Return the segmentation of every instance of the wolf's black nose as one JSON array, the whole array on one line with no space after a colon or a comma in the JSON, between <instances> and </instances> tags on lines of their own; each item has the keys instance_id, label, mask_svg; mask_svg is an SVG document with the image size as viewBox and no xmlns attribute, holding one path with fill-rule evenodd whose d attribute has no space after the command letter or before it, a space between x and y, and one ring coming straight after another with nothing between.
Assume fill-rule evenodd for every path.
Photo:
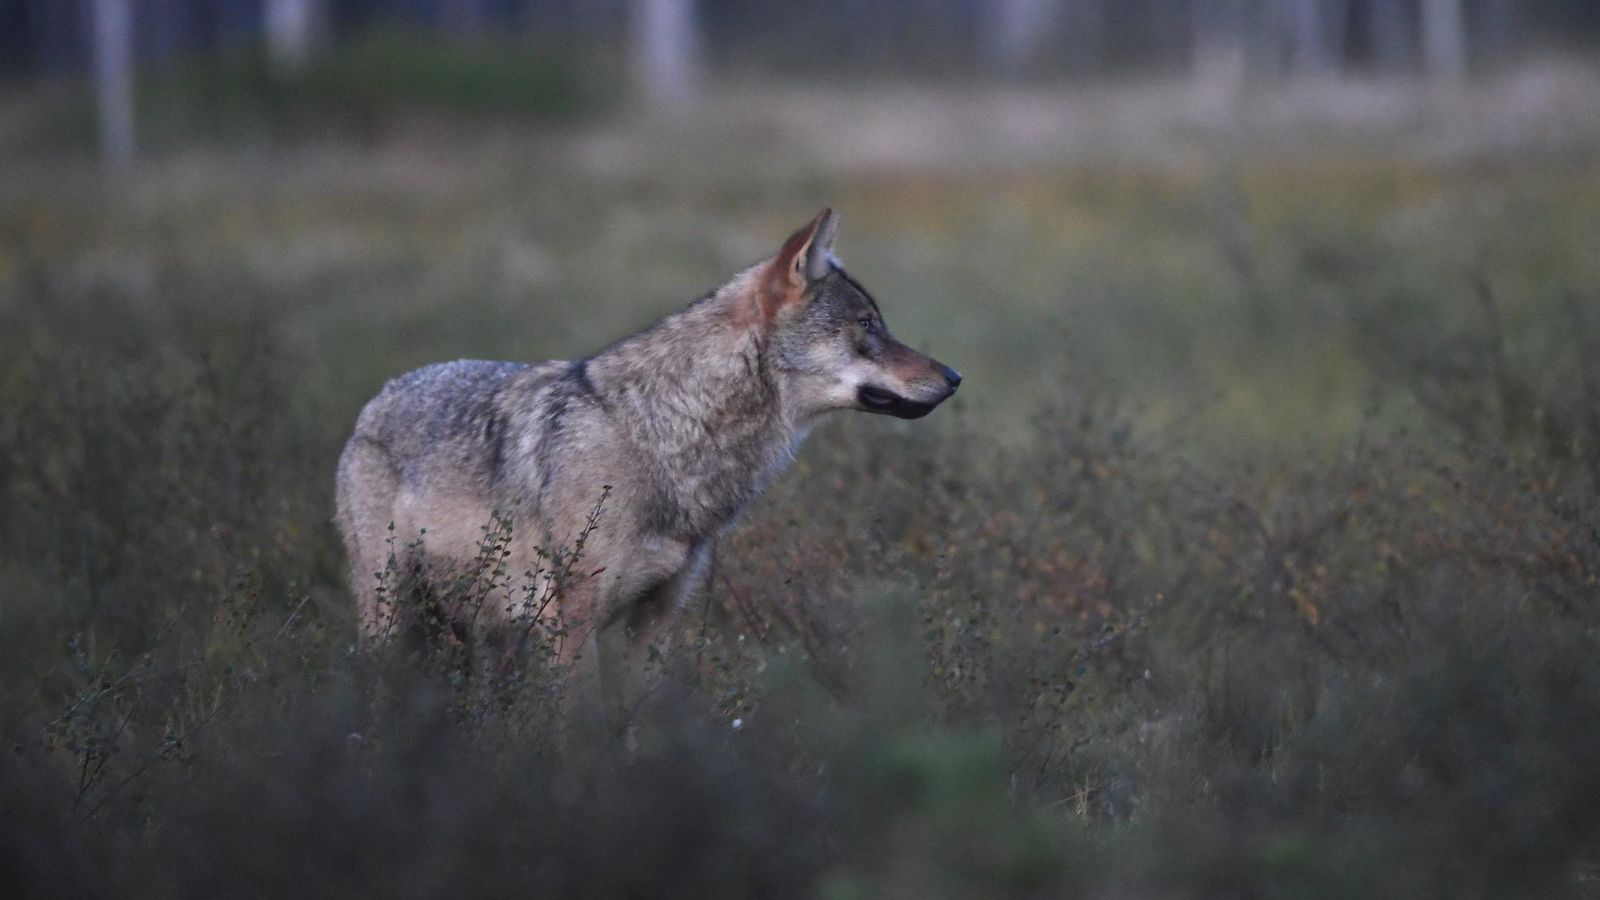
<instances>
[{"instance_id":1,"label":"wolf's black nose","mask_svg":"<svg viewBox=\"0 0 1600 900\"><path fill-rule=\"evenodd\" d=\"M942 366L943 374L952 390L958 388L962 381L962 375L957 371L947 366Z\"/></svg>"}]
</instances>

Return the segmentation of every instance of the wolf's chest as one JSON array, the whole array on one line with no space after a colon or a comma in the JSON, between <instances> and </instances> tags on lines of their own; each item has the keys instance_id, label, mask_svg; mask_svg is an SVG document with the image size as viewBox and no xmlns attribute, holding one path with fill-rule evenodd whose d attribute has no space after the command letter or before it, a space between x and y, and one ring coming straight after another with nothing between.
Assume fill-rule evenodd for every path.
<instances>
[{"instance_id":1,"label":"wolf's chest","mask_svg":"<svg viewBox=\"0 0 1600 900\"><path fill-rule=\"evenodd\" d=\"M798 440L786 433L752 436L746 441L726 441L699 447L674 459L664 460L658 491L671 521L671 532L686 539L699 540L713 535L724 528L779 475L792 459Z\"/></svg>"}]
</instances>

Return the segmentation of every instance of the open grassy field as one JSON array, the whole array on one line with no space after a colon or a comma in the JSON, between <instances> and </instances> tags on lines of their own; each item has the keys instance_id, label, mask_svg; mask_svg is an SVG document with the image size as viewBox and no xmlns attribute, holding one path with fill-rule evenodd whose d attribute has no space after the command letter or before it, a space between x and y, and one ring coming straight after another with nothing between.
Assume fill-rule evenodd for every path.
<instances>
[{"instance_id":1,"label":"open grassy field","mask_svg":"<svg viewBox=\"0 0 1600 900\"><path fill-rule=\"evenodd\" d=\"M16 896L1313 897L1600 896L1600 159L1585 75L1530 111L1525 81L1490 84L1470 94L1389 98L1375 118L1340 118L1338 102L1263 96L1225 115L1157 84L1051 91L726 89L688 121L664 121L620 104L549 119L407 108L238 134L164 135L133 172L102 173L71 136L72 100L35 91L5 96L0 145L0 834L0 873ZM576 357L656 320L763 255L825 203L842 211L842 259L878 297L896 334L961 369L967 380L951 407L915 424L843 415L815 433L796 464L724 543L706 601L684 618L685 650L639 715L640 748L569 753L551 739L561 671L531 671L512 699L482 696L448 657L359 656L330 497L333 465L358 408L388 377L437 359Z\"/></svg>"}]
</instances>

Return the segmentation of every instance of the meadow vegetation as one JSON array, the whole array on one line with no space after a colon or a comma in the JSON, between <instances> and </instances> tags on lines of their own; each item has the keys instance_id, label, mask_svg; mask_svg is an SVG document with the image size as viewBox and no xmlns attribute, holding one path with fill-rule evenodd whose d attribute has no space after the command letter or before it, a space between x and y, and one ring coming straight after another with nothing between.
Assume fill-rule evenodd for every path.
<instances>
[{"instance_id":1,"label":"meadow vegetation","mask_svg":"<svg viewBox=\"0 0 1600 900\"><path fill-rule=\"evenodd\" d=\"M879 168L787 159L760 128L683 129L629 117L512 125L428 112L366 134L185 142L114 178L67 149L9 144L0 207L0 873L11 897L503 896L890 897L1600 897L1600 157L1223 154L1187 163L1073 158L1024 165ZM842 210L844 262L882 301L891 328L966 373L954 405L914 424L843 415L817 431L793 467L727 538L658 689L636 710L638 748L562 746L552 725L564 673L537 658L509 691L486 691L445 647L360 655L331 508L332 467L357 410L387 377L436 359L577 356L654 320L766 252L825 201Z\"/></svg>"}]
</instances>

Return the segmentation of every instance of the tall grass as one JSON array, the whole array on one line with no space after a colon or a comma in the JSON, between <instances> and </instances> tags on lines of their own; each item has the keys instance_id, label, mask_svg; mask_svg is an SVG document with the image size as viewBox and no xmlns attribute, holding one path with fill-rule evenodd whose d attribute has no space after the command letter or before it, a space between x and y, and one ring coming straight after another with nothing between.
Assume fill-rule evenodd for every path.
<instances>
[{"instance_id":1,"label":"tall grass","mask_svg":"<svg viewBox=\"0 0 1600 900\"><path fill-rule=\"evenodd\" d=\"M672 226L630 219L625 183L605 216L568 218L516 206L517 190L485 174L437 185L262 171L224 155L215 182L155 172L146 184L190 187L101 205L69 187L7 206L5 227L20 237L0 263L0 722L0 866L11 896L1055 896L1593 896L1600 892L1600 610L1595 273L1582 249L1593 193L1547 174L1402 170L1392 178L1429 182L1409 197L1373 169L1226 177L1040 172L1021 228L1009 188L952 177L862 223L852 260L897 323L969 371L958 405L911 426L849 417L828 424L719 550L707 595L687 611L660 684L635 711L634 741L575 746L555 739L561 670L542 666L491 694L445 651L360 654L329 503L332 465L356 408L383 376L435 357L563 354L657 314L746 254L760 215L727 211L808 195L806 185L737 186L704 202L654 186ZM324 177L388 210L311 199ZM846 197L878 198L881 185L841 179ZM1004 302L973 317L986 285Z\"/></svg>"}]
</instances>

